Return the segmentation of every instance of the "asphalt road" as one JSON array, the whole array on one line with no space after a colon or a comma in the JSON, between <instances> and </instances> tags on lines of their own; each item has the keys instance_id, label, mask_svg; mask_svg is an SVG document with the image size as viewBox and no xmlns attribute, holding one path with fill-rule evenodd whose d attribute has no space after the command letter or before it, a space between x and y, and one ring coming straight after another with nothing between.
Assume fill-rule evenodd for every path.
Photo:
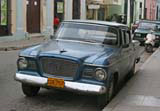
<instances>
[{"instance_id":1,"label":"asphalt road","mask_svg":"<svg viewBox=\"0 0 160 111\"><path fill-rule=\"evenodd\" d=\"M0 111L100 111L96 104L96 97L91 95L89 96L66 92L51 90L41 89L39 95L33 98L28 98L24 96L21 90L21 84L13 80L15 79L13 78L16 71L16 63L18 51L11 51L9 52L0 52ZM142 55L142 60L138 66L137 64L137 71L138 69L150 55L145 53L145 54Z\"/></svg>"}]
</instances>

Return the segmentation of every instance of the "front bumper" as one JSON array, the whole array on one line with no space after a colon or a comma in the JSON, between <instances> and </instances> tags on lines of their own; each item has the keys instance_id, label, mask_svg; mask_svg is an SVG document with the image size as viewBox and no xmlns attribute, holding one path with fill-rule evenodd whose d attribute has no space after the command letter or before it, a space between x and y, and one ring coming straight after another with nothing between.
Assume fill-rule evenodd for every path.
<instances>
[{"instance_id":1,"label":"front bumper","mask_svg":"<svg viewBox=\"0 0 160 111\"><path fill-rule=\"evenodd\" d=\"M67 90L79 92L88 93L97 94L97 95L106 93L106 87L98 85L89 84L76 82L66 81L65 82L65 87L62 89ZM19 73L16 73L15 77L15 81L16 80L20 82L29 84L36 85L42 87L46 87L46 88L48 87L47 82L48 84L48 78L42 77L33 76Z\"/></svg>"}]
</instances>

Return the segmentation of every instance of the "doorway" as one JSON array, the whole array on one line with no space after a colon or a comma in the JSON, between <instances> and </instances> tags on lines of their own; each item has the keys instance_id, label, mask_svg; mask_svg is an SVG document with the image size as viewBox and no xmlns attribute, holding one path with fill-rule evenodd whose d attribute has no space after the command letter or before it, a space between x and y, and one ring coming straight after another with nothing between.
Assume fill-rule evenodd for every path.
<instances>
[{"instance_id":1,"label":"doorway","mask_svg":"<svg viewBox=\"0 0 160 111\"><path fill-rule=\"evenodd\" d=\"M73 19L80 19L80 4L81 6L80 0L73 0Z\"/></svg>"},{"instance_id":2,"label":"doorway","mask_svg":"<svg viewBox=\"0 0 160 111\"><path fill-rule=\"evenodd\" d=\"M40 33L40 0L27 0L26 3L27 1L26 5L27 3L27 32L30 33Z\"/></svg>"}]
</instances>

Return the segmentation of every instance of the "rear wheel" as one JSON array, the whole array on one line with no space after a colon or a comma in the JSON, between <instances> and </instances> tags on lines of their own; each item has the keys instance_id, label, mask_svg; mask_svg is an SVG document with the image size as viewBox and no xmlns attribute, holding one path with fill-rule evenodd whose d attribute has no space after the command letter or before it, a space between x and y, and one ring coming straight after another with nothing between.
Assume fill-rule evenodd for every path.
<instances>
[{"instance_id":1,"label":"rear wheel","mask_svg":"<svg viewBox=\"0 0 160 111\"><path fill-rule=\"evenodd\" d=\"M25 95L29 97L32 97L37 95L40 89L40 87L38 87L26 84L22 83L22 90Z\"/></svg>"},{"instance_id":2,"label":"rear wheel","mask_svg":"<svg viewBox=\"0 0 160 111\"><path fill-rule=\"evenodd\" d=\"M109 103L107 102L110 102L114 96L115 92L115 79L113 76L111 79L106 93L102 95L99 95L97 99L98 105L102 108L107 104Z\"/></svg>"},{"instance_id":3,"label":"rear wheel","mask_svg":"<svg viewBox=\"0 0 160 111\"><path fill-rule=\"evenodd\" d=\"M136 62L134 62L134 66L133 64L132 68L129 73L127 79L129 79L133 77L135 73L135 68Z\"/></svg>"}]
</instances>

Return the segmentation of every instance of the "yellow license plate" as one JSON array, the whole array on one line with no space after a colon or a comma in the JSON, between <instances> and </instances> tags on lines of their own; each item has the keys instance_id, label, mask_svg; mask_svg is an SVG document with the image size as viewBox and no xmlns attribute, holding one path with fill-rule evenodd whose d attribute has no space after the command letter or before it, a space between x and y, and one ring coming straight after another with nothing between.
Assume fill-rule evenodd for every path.
<instances>
[{"instance_id":1,"label":"yellow license plate","mask_svg":"<svg viewBox=\"0 0 160 111\"><path fill-rule=\"evenodd\" d=\"M64 80L63 79L53 78L48 78L48 86L51 87L60 88L64 88Z\"/></svg>"}]
</instances>

